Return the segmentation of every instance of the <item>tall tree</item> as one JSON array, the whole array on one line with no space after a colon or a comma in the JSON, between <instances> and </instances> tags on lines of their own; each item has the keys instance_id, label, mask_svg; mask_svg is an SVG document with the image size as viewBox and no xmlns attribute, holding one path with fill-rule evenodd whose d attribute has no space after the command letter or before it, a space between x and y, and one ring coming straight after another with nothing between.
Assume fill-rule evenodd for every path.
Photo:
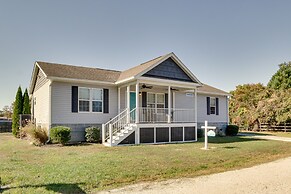
<instances>
[{"instance_id":1,"label":"tall tree","mask_svg":"<svg viewBox=\"0 0 291 194\"><path fill-rule=\"evenodd\" d=\"M286 63L286 62L279 65L279 69L272 77L268 84L268 87L274 89L278 90L279 89L286 89L291 88L291 62Z\"/></svg>"},{"instance_id":2,"label":"tall tree","mask_svg":"<svg viewBox=\"0 0 291 194\"><path fill-rule=\"evenodd\" d=\"M256 111L259 102L266 94L264 93L265 89L263 85L259 83L260 84L246 84L237 86L235 90L231 92L232 96L229 103L229 107L230 119L233 124L236 124L240 126L244 126L245 128L252 129L254 125L258 119L259 116Z\"/></svg>"},{"instance_id":3,"label":"tall tree","mask_svg":"<svg viewBox=\"0 0 291 194\"><path fill-rule=\"evenodd\" d=\"M269 98L266 98L260 101L258 105L257 111L260 116L259 120L261 122L273 124L279 124L291 122L291 99L290 95L291 93L291 89L286 89L288 90L274 90Z\"/></svg>"},{"instance_id":4,"label":"tall tree","mask_svg":"<svg viewBox=\"0 0 291 194\"><path fill-rule=\"evenodd\" d=\"M13 111L12 126L12 132L15 137L18 137L19 135L19 122L20 116L18 115L22 114L23 103L22 90L20 86L19 85L16 95L14 105Z\"/></svg>"},{"instance_id":5,"label":"tall tree","mask_svg":"<svg viewBox=\"0 0 291 194\"><path fill-rule=\"evenodd\" d=\"M13 117L12 116L12 109L13 111L12 106L10 106L6 105L5 107L4 105L2 112L3 112L3 116L9 118Z\"/></svg>"},{"instance_id":6,"label":"tall tree","mask_svg":"<svg viewBox=\"0 0 291 194\"><path fill-rule=\"evenodd\" d=\"M23 112L21 113L26 114L31 114L30 103L29 97L27 89L26 88L23 96Z\"/></svg>"}]
</instances>

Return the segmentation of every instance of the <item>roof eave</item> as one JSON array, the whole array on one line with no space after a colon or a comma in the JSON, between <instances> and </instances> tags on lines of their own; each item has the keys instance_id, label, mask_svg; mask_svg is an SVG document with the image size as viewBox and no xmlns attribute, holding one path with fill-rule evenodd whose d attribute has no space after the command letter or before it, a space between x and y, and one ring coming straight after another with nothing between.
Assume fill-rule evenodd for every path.
<instances>
[{"instance_id":1,"label":"roof eave","mask_svg":"<svg viewBox=\"0 0 291 194\"><path fill-rule=\"evenodd\" d=\"M97 84L110 85L115 85L115 83L113 82L100 81L96 80L90 80L82 79L70 78L56 77L52 76L48 76L47 78L52 81L66 82L75 83L93 84Z\"/></svg>"},{"instance_id":2,"label":"roof eave","mask_svg":"<svg viewBox=\"0 0 291 194\"><path fill-rule=\"evenodd\" d=\"M231 94L227 93L220 92L222 93L218 92L214 92L200 91L198 89L197 93L204 94L216 95L223 96L231 96Z\"/></svg>"}]
</instances>

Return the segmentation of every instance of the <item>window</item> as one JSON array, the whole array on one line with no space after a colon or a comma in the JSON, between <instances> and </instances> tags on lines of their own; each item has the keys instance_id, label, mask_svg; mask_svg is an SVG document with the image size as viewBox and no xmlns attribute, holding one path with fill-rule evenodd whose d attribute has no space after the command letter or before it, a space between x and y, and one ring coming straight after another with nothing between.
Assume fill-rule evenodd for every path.
<instances>
[{"instance_id":1,"label":"window","mask_svg":"<svg viewBox=\"0 0 291 194\"><path fill-rule=\"evenodd\" d=\"M148 93L147 100L147 106L150 108L155 108L155 103L156 105L155 101L156 102L155 98L155 94L153 93Z\"/></svg>"},{"instance_id":2,"label":"window","mask_svg":"<svg viewBox=\"0 0 291 194\"><path fill-rule=\"evenodd\" d=\"M210 99L210 114L216 114L216 98L212 97Z\"/></svg>"},{"instance_id":3,"label":"window","mask_svg":"<svg viewBox=\"0 0 291 194\"><path fill-rule=\"evenodd\" d=\"M91 90L93 94L92 97L92 112L102 112L102 102L103 100L102 89L93 89Z\"/></svg>"},{"instance_id":4,"label":"window","mask_svg":"<svg viewBox=\"0 0 291 194\"><path fill-rule=\"evenodd\" d=\"M151 108L158 110L156 112L158 113L162 113L164 111L165 105L165 95L163 94L148 93L147 100L147 105L150 109Z\"/></svg>"},{"instance_id":5,"label":"window","mask_svg":"<svg viewBox=\"0 0 291 194\"><path fill-rule=\"evenodd\" d=\"M90 94L90 89L88 88L80 88L79 93L79 111L82 112L89 112Z\"/></svg>"},{"instance_id":6,"label":"window","mask_svg":"<svg viewBox=\"0 0 291 194\"><path fill-rule=\"evenodd\" d=\"M165 104L165 95L163 94L156 94L157 100L156 107L157 105L157 113L162 113L164 112Z\"/></svg>"},{"instance_id":7,"label":"window","mask_svg":"<svg viewBox=\"0 0 291 194\"><path fill-rule=\"evenodd\" d=\"M102 89L90 88L79 88L79 112L103 112L103 91Z\"/></svg>"}]
</instances>

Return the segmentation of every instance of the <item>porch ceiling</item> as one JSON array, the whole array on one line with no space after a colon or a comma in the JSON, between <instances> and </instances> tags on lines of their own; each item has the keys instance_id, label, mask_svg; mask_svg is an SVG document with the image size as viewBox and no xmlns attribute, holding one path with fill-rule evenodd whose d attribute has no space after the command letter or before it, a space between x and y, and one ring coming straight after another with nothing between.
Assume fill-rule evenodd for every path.
<instances>
[{"instance_id":1,"label":"porch ceiling","mask_svg":"<svg viewBox=\"0 0 291 194\"><path fill-rule=\"evenodd\" d=\"M155 91L160 91L167 92L168 90L168 86L159 85L157 84L153 84L145 82L140 82L139 85L139 89L140 93L142 91L148 92ZM194 87L190 88L189 87L185 87L171 86L172 91L187 92L185 91L190 92L192 88L193 92L194 92ZM135 83L131 85L130 84L130 89L131 91L135 91L136 89ZM147 87L152 87L150 88L144 88L141 86L145 85Z\"/></svg>"}]
</instances>

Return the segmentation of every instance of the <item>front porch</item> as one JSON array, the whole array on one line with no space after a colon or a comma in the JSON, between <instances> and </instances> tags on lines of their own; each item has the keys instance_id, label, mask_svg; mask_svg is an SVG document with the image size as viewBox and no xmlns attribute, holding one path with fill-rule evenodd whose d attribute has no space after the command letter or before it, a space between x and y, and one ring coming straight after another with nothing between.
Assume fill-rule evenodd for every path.
<instances>
[{"instance_id":1,"label":"front porch","mask_svg":"<svg viewBox=\"0 0 291 194\"><path fill-rule=\"evenodd\" d=\"M197 88L190 84L186 83L169 85L169 83L157 83L141 81L137 80L136 82L125 85L118 88L118 106L119 114L102 126L102 140L104 145L111 146L126 144L142 144L146 143L150 144L173 143L182 142L197 141Z\"/></svg>"}]
</instances>

